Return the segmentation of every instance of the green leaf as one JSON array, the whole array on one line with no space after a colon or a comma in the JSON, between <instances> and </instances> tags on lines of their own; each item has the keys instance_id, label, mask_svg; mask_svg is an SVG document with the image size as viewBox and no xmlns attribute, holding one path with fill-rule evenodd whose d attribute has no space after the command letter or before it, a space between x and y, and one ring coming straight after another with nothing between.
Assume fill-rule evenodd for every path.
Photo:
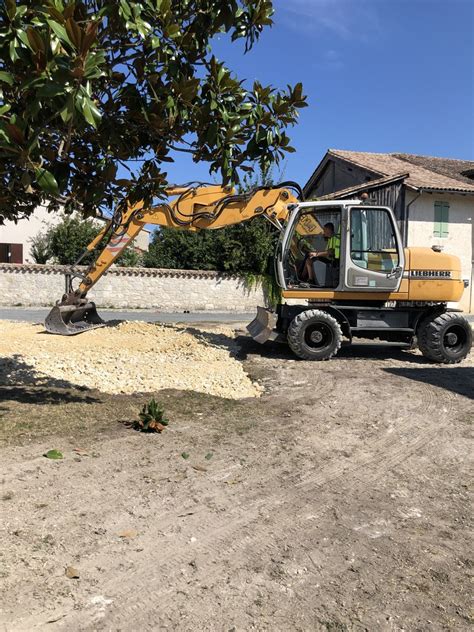
<instances>
[{"instance_id":1,"label":"green leaf","mask_svg":"<svg viewBox=\"0 0 474 632\"><path fill-rule=\"evenodd\" d=\"M80 111L83 115L86 121L96 129L101 120L101 113L97 108L83 88L82 95L81 93L78 97L76 101L76 105Z\"/></svg>"},{"instance_id":2,"label":"green leaf","mask_svg":"<svg viewBox=\"0 0 474 632\"><path fill-rule=\"evenodd\" d=\"M88 100L84 98L82 104L82 112L87 122L93 126L96 127L95 119L94 119Z\"/></svg>"},{"instance_id":3,"label":"green leaf","mask_svg":"<svg viewBox=\"0 0 474 632\"><path fill-rule=\"evenodd\" d=\"M64 89L64 86L53 82L48 82L39 88L37 92L38 96L47 97L53 97L63 93Z\"/></svg>"},{"instance_id":4,"label":"green leaf","mask_svg":"<svg viewBox=\"0 0 474 632\"><path fill-rule=\"evenodd\" d=\"M56 460L62 459L64 458L62 453L59 450L53 449L43 454L43 456L49 459Z\"/></svg>"},{"instance_id":5,"label":"green leaf","mask_svg":"<svg viewBox=\"0 0 474 632\"><path fill-rule=\"evenodd\" d=\"M127 0L120 0L120 5L121 11L124 17L129 21L132 17L131 9L128 2L125 1Z\"/></svg>"},{"instance_id":6,"label":"green leaf","mask_svg":"<svg viewBox=\"0 0 474 632\"><path fill-rule=\"evenodd\" d=\"M182 458L186 460L189 459L190 454L186 452L182 452L181 454Z\"/></svg>"},{"instance_id":7,"label":"green leaf","mask_svg":"<svg viewBox=\"0 0 474 632\"><path fill-rule=\"evenodd\" d=\"M172 24L167 28L167 32L170 38L176 38L180 33L180 28L178 24Z\"/></svg>"},{"instance_id":8,"label":"green leaf","mask_svg":"<svg viewBox=\"0 0 474 632\"><path fill-rule=\"evenodd\" d=\"M38 184L42 190L48 193L55 195L59 195L59 189L58 184L53 174L44 168L39 169L35 170L36 179Z\"/></svg>"},{"instance_id":9,"label":"green leaf","mask_svg":"<svg viewBox=\"0 0 474 632\"><path fill-rule=\"evenodd\" d=\"M98 66L102 63L105 63L104 53L102 51L98 52L88 53L84 66L84 76L87 78L97 78L105 74L103 70Z\"/></svg>"},{"instance_id":10,"label":"green leaf","mask_svg":"<svg viewBox=\"0 0 474 632\"><path fill-rule=\"evenodd\" d=\"M213 454L214 453L210 452L205 455L205 459L208 460L212 459L213 455Z\"/></svg>"},{"instance_id":11,"label":"green leaf","mask_svg":"<svg viewBox=\"0 0 474 632\"><path fill-rule=\"evenodd\" d=\"M74 106L72 94L69 94L63 107L59 113L62 119L66 123L73 117L74 113Z\"/></svg>"},{"instance_id":12,"label":"green leaf","mask_svg":"<svg viewBox=\"0 0 474 632\"><path fill-rule=\"evenodd\" d=\"M13 62L14 62L20 58L16 49L18 40L15 38L10 42L9 51L10 57L12 61Z\"/></svg>"},{"instance_id":13,"label":"green leaf","mask_svg":"<svg viewBox=\"0 0 474 632\"><path fill-rule=\"evenodd\" d=\"M6 0L5 5L6 3L6 8L7 14L10 20L13 21L16 15L17 10L16 8L16 4L15 0Z\"/></svg>"},{"instance_id":14,"label":"green leaf","mask_svg":"<svg viewBox=\"0 0 474 632\"><path fill-rule=\"evenodd\" d=\"M96 124L96 128L97 126L100 122L102 118L102 117L101 113L95 104L92 100L89 100L89 105L91 112Z\"/></svg>"},{"instance_id":15,"label":"green leaf","mask_svg":"<svg viewBox=\"0 0 474 632\"><path fill-rule=\"evenodd\" d=\"M65 28L53 20L47 20L48 24L55 34L60 40L72 46L73 45L67 33Z\"/></svg>"},{"instance_id":16,"label":"green leaf","mask_svg":"<svg viewBox=\"0 0 474 632\"><path fill-rule=\"evenodd\" d=\"M29 40L27 36L26 31L18 30L17 33L18 38L22 41L25 46L31 50L32 50Z\"/></svg>"},{"instance_id":17,"label":"green leaf","mask_svg":"<svg viewBox=\"0 0 474 632\"><path fill-rule=\"evenodd\" d=\"M5 71L0 71L0 81L2 81L12 86L14 82L14 80L13 76L9 73Z\"/></svg>"}]
</instances>

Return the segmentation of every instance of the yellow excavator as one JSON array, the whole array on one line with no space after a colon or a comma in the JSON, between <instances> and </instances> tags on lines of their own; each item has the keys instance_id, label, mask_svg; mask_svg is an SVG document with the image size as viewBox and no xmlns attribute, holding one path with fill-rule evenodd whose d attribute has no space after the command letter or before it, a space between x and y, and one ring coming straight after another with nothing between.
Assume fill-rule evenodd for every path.
<instances>
[{"instance_id":1,"label":"yellow excavator","mask_svg":"<svg viewBox=\"0 0 474 632\"><path fill-rule=\"evenodd\" d=\"M459 257L441 252L441 248L404 248L394 214L390 208L371 205L358 200L304 201L301 188L291 181L274 186L259 187L244 193L238 193L230 187L192 183L167 189L168 201L152 207L140 203L117 209L113 216L87 248L86 253L105 243L93 264L83 274L73 267L67 278L66 293L49 314L45 322L46 330L55 334L74 335L105 324L86 295L127 246L147 224L186 230L216 229L263 216L279 230L280 236L275 256L275 275L281 290L282 300L275 310L259 307L257 317L247 326L250 333L260 344L270 340L286 341L297 357L307 360L326 360L338 353L344 336L350 341L357 337L412 344L416 341L423 355L431 361L448 364L460 362L469 354L472 344L472 331L469 323L459 310L448 307L448 303L459 301L468 282L463 282ZM74 278L81 279L76 290L71 283Z\"/></svg>"}]
</instances>

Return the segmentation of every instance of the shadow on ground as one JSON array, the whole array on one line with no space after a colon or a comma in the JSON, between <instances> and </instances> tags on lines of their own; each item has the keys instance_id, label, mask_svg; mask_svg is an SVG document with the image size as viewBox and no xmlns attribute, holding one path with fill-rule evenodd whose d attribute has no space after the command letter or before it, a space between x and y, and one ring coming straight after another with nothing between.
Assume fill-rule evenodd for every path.
<instances>
[{"instance_id":1,"label":"shadow on ground","mask_svg":"<svg viewBox=\"0 0 474 632\"><path fill-rule=\"evenodd\" d=\"M66 380L57 379L37 371L34 366L25 362L19 354L11 357L0 357L0 401L6 399L20 401L27 403L48 404L61 403L65 401L92 402L97 401L85 394L91 391L86 387L76 385ZM65 396L65 390L56 393L55 389L69 389L73 392Z\"/></svg>"},{"instance_id":2,"label":"shadow on ground","mask_svg":"<svg viewBox=\"0 0 474 632\"><path fill-rule=\"evenodd\" d=\"M59 405L67 403L86 403L91 404L99 402L100 400L87 394L84 390L77 388L70 390L63 388L56 388L12 386L0 386L0 402L12 401L18 403L41 405ZM0 414L9 410L0 407Z\"/></svg>"},{"instance_id":3,"label":"shadow on ground","mask_svg":"<svg viewBox=\"0 0 474 632\"><path fill-rule=\"evenodd\" d=\"M369 359L382 360L395 360L422 365L431 364L427 359L420 355L412 353L407 345L399 343L356 343L343 342L341 349L335 357L331 359L331 362L350 359L359 360ZM242 335L238 335L234 341L238 343L240 350L235 357L241 360L246 360L249 355L256 355L268 358L287 360L298 360L286 343L272 342L268 342L263 345L256 342L248 336Z\"/></svg>"},{"instance_id":4,"label":"shadow on ground","mask_svg":"<svg viewBox=\"0 0 474 632\"><path fill-rule=\"evenodd\" d=\"M415 368L403 368L384 368L386 372L413 380L430 384L461 395L470 399L474 399L474 368L468 367L450 367L428 368L417 369Z\"/></svg>"},{"instance_id":5,"label":"shadow on ground","mask_svg":"<svg viewBox=\"0 0 474 632\"><path fill-rule=\"evenodd\" d=\"M229 336L223 333L206 332L190 327L182 328L197 338L214 346L226 348L231 355L242 361L247 360L249 356L254 356L282 360L299 360L286 343L269 341L264 344L257 343L248 335L237 333L236 337ZM338 354L330 362L336 362L343 359L359 359L396 360L420 365L433 364L428 360L419 354L412 353L408 345L401 343L387 343L383 342L365 343L354 343L344 342Z\"/></svg>"},{"instance_id":6,"label":"shadow on ground","mask_svg":"<svg viewBox=\"0 0 474 632\"><path fill-rule=\"evenodd\" d=\"M203 331L194 327L185 326L177 328L194 336L197 340L202 341L210 345L221 348L223 347L233 356L239 357L239 351L240 341L236 338L220 332Z\"/></svg>"}]
</instances>

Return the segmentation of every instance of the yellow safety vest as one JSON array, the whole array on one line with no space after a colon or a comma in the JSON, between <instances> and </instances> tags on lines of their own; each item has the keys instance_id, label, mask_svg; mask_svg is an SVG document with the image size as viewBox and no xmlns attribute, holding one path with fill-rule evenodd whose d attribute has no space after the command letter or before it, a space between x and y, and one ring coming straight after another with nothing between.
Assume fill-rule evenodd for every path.
<instances>
[{"instance_id":1,"label":"yellow safety vest","mask_svg":"<svg viewBox=\"0 0 474 632\"><path fill-rule=\"evenodd\" d=\"M328 250L332 250L334 254L334 256L333 254L335 260L339 260L340 258L340 250L341 240L339 235L333 235L333 236L329 238L327 246Z\"/></svg>"}]
</instances>

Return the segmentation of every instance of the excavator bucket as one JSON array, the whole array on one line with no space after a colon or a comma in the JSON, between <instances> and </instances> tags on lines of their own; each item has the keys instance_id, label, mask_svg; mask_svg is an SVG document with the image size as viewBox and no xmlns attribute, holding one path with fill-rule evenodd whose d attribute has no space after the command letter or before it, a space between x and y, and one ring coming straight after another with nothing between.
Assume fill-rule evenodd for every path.
<instances>
[{"instance_id":1,"label":"excavator bucket","mask_svg":"<svg viewBox=\"0 0 474 632\"><path fill-rule=\"evenodd\" d=\"M45 323L45 327L48 332L61 335L75 335L88 330L104 326L105 322L99 316L96 309L95 303L89 302L81 306L73 305L58 305L54 306L46 318Z\"/></svg>"},{"instance_id":2,"label":"excavator bucket","mask_svg":"<svg viewBox=\"0 0 474 632\"><path fill-rule=\"evenodd\" d=\"M257 307L257 315L253 321L247 325L247 329L254 340L262 344L269 340L275 340L280 336L276 330L277 318L278 318L276 313L269 309L261 307Z\"/></svg>"}]
</instances>

